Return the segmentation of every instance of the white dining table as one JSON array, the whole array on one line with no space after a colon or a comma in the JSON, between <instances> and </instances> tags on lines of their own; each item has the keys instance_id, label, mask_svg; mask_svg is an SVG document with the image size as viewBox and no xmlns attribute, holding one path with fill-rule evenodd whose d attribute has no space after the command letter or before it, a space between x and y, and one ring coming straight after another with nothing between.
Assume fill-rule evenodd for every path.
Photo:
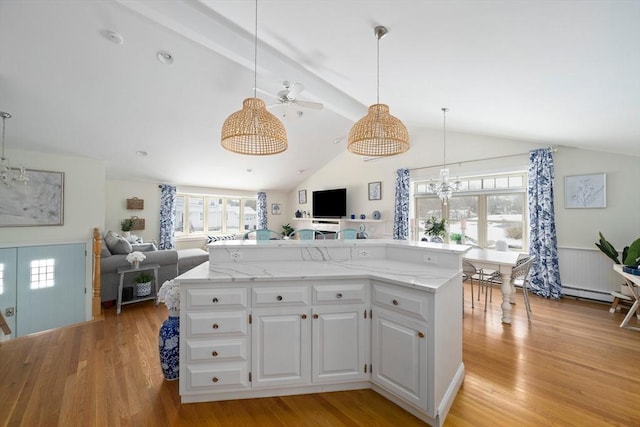
<instances>
[{"instance_id":1,"label":"white dining table","mask_svg":"<svg viewBox=\"0 0 640 427\"><path fill-rule=\"evenodd\" d=\"M627 328L636 330L640 330L640 328L632 326L628 326L629 321L637 311L640 304L640 295L639 291L640 287L640 276L627 273L623 271L622 265L614 264L613 269L618 273L623 276L626 281L628 288L634 299L633 305L632 306L623 320L620 326L622 328ZM637 317L640 319L640 316Z\"/></svg>"},{"instance_id":2,"label":"white dining table","mask_svg":"<svg viewBox=\"0 0 640 427\"><path fill-rule=\"evenodd\" d=\"M464 254L463 258L470 262L478 268L498 270L502 280L501 288L502 294L502 323L507 324L511 324L511 304L515 304L515 288L511 282L511 276L512 268L515 266L520 254L518 252L506 251L500 251L488 249L472 248Z\"/></svg>"}]
</instances>

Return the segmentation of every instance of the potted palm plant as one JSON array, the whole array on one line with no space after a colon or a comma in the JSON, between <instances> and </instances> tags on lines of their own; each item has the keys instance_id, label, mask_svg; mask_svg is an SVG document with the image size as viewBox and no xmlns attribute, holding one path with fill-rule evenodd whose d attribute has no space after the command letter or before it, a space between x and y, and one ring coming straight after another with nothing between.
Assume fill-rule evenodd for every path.
<instances>
[{"instance_id":1,"label":"potted palm plant","mask_svg":"<svg viewBox=\"0 0 640 427\"><path fill-rule=\"evenodd\" d=\"M126 218L128 219L123 219L121 222L121 229L125 238L129 239L130 235L130 231L131 231L134 225L134 221L133 218Z\"/></svg>"}]
</instances>

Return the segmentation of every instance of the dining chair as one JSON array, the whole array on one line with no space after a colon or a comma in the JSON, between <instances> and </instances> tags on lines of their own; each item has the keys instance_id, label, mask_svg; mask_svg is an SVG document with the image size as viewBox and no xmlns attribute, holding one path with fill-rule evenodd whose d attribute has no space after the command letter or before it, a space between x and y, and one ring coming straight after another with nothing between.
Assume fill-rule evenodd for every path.
<instances>
[{"instance_id":1,"label":"dining chair","mask_svg":"<svg viewBox=\"0 0 640 427\"><path fill-rule=\"evenodd\" d=\"M348 240L355 239L357 238L358 230L354 229L342 229L338 231L337 230L335 237L335 239L339 239Z\"/></svg>"},{"instance_id":2,"label":"dining chair","mask_svg":"<svg viewBox=\"0 0 640 427\"><path fill-rule=\"evenodd\" d=\"M474 299L473 281L474 279L479 281L481 276L481 269L479 269L470 262L464 259L462 260L463 272L463 282L469 280L470 285L471 289L471 296L472 308L475 308ZM463 292L463 317L464 315L464 290Z\"/></svg>"},{"instance_id":3,"label":"dining chair","mask_svg":"<svg viewBox=\"0 0 640 427\"><path fill-rule=\"evenodd\" d=\"M243 235L243 240L248 240L255 233L255 240L261 241L272 240L280 240L282 236L278 232L268 229L258 229L256 230L252 230L248 232Z\"/></svg>"},{"instance_id":4,"label":"dining chair","mask_svg":"<svg viewBox=\"0 0 640 427\"><path fill-rule=\"evenodd\" d=\"M325 239L325 234L317 230L309 229L298 229L289 234L290 239L308 240L321 239Z\"/></svg>"}]
</instances>

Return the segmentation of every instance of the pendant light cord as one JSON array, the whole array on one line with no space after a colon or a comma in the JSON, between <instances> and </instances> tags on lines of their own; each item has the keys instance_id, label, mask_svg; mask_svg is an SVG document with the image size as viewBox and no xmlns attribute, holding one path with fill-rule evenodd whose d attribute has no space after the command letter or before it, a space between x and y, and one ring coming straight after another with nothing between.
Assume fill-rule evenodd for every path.
<instances>
[{"instance_id":1,"label":"pendant light cord","mask_svg":"<svg viewBox=\"0 0 640 427\"><path fill-rule=\"evenodd\" d=\"M380 103L379 99L380 75L380 40L381 36L377 34L377 96L376 103L378 104Z\"/></svg>"},{"instance_id":2,"label":"pendant light cord","mask_svg":"<svg viewBox=\"0 0 640 427\"><path fill-rule=\"evenodd\" d=\"M3 161L5 158L5 123L6 117L3 116L2 119L2 149L0 157Z\"/></svg>"},{"instance_id":3,"label":"pendant light cord","mask_svg":"<svg viewBox=\"0 0 640 427\"><path fill-rule=\"evenodd\" d=\"M442 108L443 114L443 169L447 168L446 167L446 112L449 110L446 108Z\"/></svg>"},{"instance_id":4,"label":"pendant light cord","mask_svg":"<svg viewBox=\"0 0 640 427\"><path fill-rule=\"evenodd\" d=\"M257 33L258 29L258 0L255 0L255 13L254 36L254 98L257 98L257 55L258 35Z\"/></svg>"}]
</instances>

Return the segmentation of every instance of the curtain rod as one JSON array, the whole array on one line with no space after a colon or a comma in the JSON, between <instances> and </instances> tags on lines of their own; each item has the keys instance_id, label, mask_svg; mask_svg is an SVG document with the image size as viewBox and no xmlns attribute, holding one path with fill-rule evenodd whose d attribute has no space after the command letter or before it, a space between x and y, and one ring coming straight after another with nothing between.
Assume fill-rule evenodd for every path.
<instances>
[{"instance_id":1,"label":"curtain rod","mask_svg":"<svg viewBox=\"0 0 640 427\"><path fill-rule=\"evenodd\" d=\"M457 162L453 161L454 162L447 163L447 165L461 165L461 164L477 162L502 159L507 158L524 156L530 154L530 152L525 152L527 153L522 153L506 155L490 157L480 159L466 160ZM425 166L413 168L408 169L411 171L414 171L422 169L427 169L439 167L442 167L442 164L437 164L433 165ZM552 152L557 152L559 148L553 147L549 147L552 148Z\"/></svg>"}]
</instances>

